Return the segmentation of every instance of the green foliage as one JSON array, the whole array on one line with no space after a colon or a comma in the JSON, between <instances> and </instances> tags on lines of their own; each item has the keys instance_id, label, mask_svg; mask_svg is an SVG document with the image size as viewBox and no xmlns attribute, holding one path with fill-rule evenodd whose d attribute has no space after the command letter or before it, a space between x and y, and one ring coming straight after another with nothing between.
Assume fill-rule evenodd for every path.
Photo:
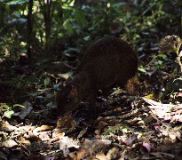
<instances>
[{"instance_id":1,"label":"green foliage","mask_svg":"<svg viewBox=\"0 0 182 160\"><path fill-rule=\"evenodd\" d=\"M106 129L105 130L103 133L103 135L109 135L113 134L116 135L114 134L120 135L124 133L132 132L130 131L130 127L129 129L126 125L122 124L119 124L121 125L110 126Z\"/></svg>"},{"instance_id":2,"label":"green foliage","mask_svg":"<svg viewBox=\"0 0 182 160\"><path fill-rule=\"evenodd\" d=\"M44 85L46 88L49 84L50 86L50 78L48 77L44 79Z\"/></svg>"},{"instance_id":3,"label":"green foliage","mask_svg":"<svg viewBox=\"0 0 182 160\"><path fill-rule=\"evenodd\" d=\"M153 59L155 59L154 63L156 68L159 69L163 69L161 68L166 67L164 65L167 59L167 56L164 54L159 54Z\"/></svg>"},{"instance_id":4,"label":"green foliage","mask_svg":"<svg viewBox=\"0 0 182 160\"><path fill-rule=\"evenodd\" d=\"M12 111L12 106L9 105L5 103L0 103L0 114L3 114L3 117L9 118L10 119L14 113L13 109Z\"/></svg>"},{"instance_id":5,"label":"green foliage","mask_svg":"<svg viewBox=\"0 0 182 160\"><path fill-rule=\"evenodd\" d=\"M141 64L138 68L138 71L145 74L147 72L144 66L142 65Z\"/></svg>"},{"instance_id":6,"label":"green foliage","mask_svg":"<svg viewBox=\"0 0 182 160\"><path fill-rule=\"evenodd\" d=\"M7 111L3 113L5 114L3 116L10 119L13 115L14 113L14 111L10 110Z\"/></svg>"},{"instance_id":7,"label":"green foliage","mask_svg":"<svg viewBox=\"0 0 182 160\"><path fill-rule=\"evenodd\" d=\"M26 30L25 23L26 25L26 20L25 16L23 12L25 9L25 5L27 2L28 1L19 0L15 1L1 1L0 4L0 10L4 13L0 14L0 19L1 23L0 28L0 57L4 57L3 56L7 57L11 56L13 57L17 57L17 54L22 50L24 50L24 46L21 45L22 42L25 41L25 36Z\"/></svg>"},{"instance_id":8,"label":"green foliage","mask_svg":"<svg viewBox=\"0 0 182 160\"><path fill-rule=\"evenodd\" d=\"M165 27L165 20L170 20L170 24L176 23L179 13L173 8L171 12L167 12L167 6L169 9L169 5L174 6L181 6L176 2L169 2L165 0L158 1L156 0L148 2L149 1L137 1L129 3L124 1L121 2L112 0L106 1L99 1L96 3L90 4L86 2L78 6L74 5L76 0L62 1L56 1L52 1L51 8L51 39L50 44L56 40L65 37L72 37L72 42L74 42L74 45L80 46L80 44L84 44L86 39L88 41L104 35L110 33L110 28L113 23L118 23L121 28L122 36L133 41L137 44L142 42L146 39L141 39L142 36L150 35L149 32L153 33L162 27L163 30L168 27L168 23ZM8 49L11 55L13 48L11 48L12 44L17 43L16 46L22 50L25 46L21 47L21 43L24 42L26 43L26 38L27 34L26 27L27 19L26 19L28 8L27 6L29 2L28 0L4 0L0 2L0 7L3 12L0 16L1 23L0 30L1 39L4 41L1 41L0 48L1 55L3 54L4 50ZM37 40L36 43L40 43L41 46L44 46L45 40L44 13L45 9L44 5L44 1L34 1L33 14L33 34ZM12 42L6 47L2 47L9 42L5 40L10 38Z\"/></svg>"},{"instance_id":9,"label":"green foliage","mask_svg":"<svg viewBox=\"0 0 182 160\"><path fill-rule=\"evenodd\" d=\"M28 3L29 0L10 0L8 1L6 0L7 4L10 5L23 5L27 3Z\"/></svg>"}]
</instances>

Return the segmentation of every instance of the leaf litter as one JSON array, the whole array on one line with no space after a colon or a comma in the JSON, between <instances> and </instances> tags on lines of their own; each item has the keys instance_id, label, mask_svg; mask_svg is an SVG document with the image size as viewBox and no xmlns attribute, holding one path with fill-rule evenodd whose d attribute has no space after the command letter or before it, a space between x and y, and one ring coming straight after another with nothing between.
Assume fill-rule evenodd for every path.
<instances>
[{"instance_id":1,"label":"leaf litter","mask_svg":"<svg viewBox=\"0 0 182 160\"><path fill-rule=\"evenodd\" d=\"M180 98L181 91L180 86L181 82L177 73L171 66L162 68L159 63L156 63L156 59L161 57L154 55L148 62L144 62L139 68L141 84L140 88L142 92L139 96L130 96L122 90L116 89L107 97L105 102L98 102L97 106L101 106L105 109L98 114L97 118L91 121L87 118L88 112L79 110L74 113L70 113L58 118L52 117L55 108L54 104L50 103L50 99L54 97L51 89L45 89L30 95L32 100L23 102L23 107L17 105L14 110L10 110L7 104L1 103L0 124L0 159L7 160L17 159L30 160L37 159L50 160L69 159L77 160L88 159L111 160L117 159L124 160L144 160L151 159L180 160L182 155L182 130L181 126L182 118L182 108ZM49 77L44 82L47 87L50 84ZM164 61L167 61L166 57L162 57ZM178 80L179 84L173 81ZM51 78L55 78L51 74ZM172 83L167 83L171 80Z\"/></svg>"}]
</instances>

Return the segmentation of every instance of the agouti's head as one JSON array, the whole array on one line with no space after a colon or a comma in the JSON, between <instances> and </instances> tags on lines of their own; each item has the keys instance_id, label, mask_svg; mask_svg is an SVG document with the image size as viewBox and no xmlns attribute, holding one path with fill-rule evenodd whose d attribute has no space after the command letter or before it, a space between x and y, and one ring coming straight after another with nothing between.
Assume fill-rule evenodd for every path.
<instances>
[{"instance_id":1,"label":"agouti's head","mask_svg":"<svg viewBox=\"0 0 182 160\"><path fill-rule=\"evenodd\" d=\"M79 101L78 92L78 87L73 83L75 82L70 81L68 82L67 82L60 86L60 90L57 92L56 99L58 110L59 111L61 115L67 112L74 110L78 105Z\"/></svg>"}]
</instances>

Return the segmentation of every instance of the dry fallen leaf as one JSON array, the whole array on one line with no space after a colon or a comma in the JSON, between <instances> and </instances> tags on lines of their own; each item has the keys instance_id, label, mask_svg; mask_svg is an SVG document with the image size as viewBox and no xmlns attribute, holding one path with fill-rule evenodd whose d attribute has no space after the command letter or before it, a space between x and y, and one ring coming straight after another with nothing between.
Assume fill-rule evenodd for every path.
<instances>
[{"instance_id":1,"label":"dry fallen leaf","mask_svg":"<svg viewBox=\"0 0 182 160\"><path fill-rule=\"evenodd\" d=\"M88 154L86 150L84 149L80 149L79 151L73 154L73 156L70 155L72 154L68 155L74 160L83 160L87 155Z\"/></svg>"},{"instance_id":2,"label":"dry fallen leaf","mask_svg":"<svg viewBox=\"0 0 182 160\"><path fill-rule=\"evenodd\" d=\"M110 159L108 160L113 159L117 159L118 157L119 149L115 147L114 147L110 149L106 155L107 159Z\"/></svg>"},{"instance_id":3,"label":"dry fallen leaf","mask_svg":"<svg viewBox=\"0 0 182 160\"><path fill-rule=\"evenodd\" d=\"M69 153L69 148L73 148L78 149L80 147L78 143L80 143L78 141L68 137L65 136L61 138L63 139L60 140L60 148L59 146L60 150L62 150L65 157L67 157L67 156Z\"/></svg>"},{"instance_id":4,"label":"dry fallen leaf","mask_svg":"<svg viewBox=\"0 0 182 160\"><path fill-rule=\"evenodd\" d=\"M40 132L39 137L42 141L46 141L50 140L51 136L50 136L49 132Z\"/></svg>"},{"instance_id":5,"label":"dry fallen leaf","mask_svg":"<svg viewBox=\"0 0 182 160\"><path fill-rule=\"evenodd\" d=\"M10 123L6 121L2 121L0 125L1 131L10 132L14 131L14 130L18 128L14 126L9 124Z\"/></svg>"},{"instance_id":6,"label":"dry fallen leaf","mask_svg":"<svg viewBox=\"0 0 182 160\"><path fill-rule=\"evenodd\" d=\"M137 136L135 135L130 136L129 139L128 137L124 143L127 145L132 145L137 138Z\"/></svg>"},{"instance_id":7,"label":"dry fallen leaf","mask_svg":"<svg viewBox=\"0 0 182 160\"><path fill-rule=\"evenodd\" d=\"M163 104L159 102L153 101L155 100L148 99L144 97L143 100L149 104L151 105L147 107L149 107L150 111L151 110L153 114L157 116L157 117L166 121L169 120L171 122L182 122L182 106L181 104L177 105L169 104Z\"/></svg>"},{"instance_id":8,"label":"dry fallen leaf","mask_svg":"<svg viewBox=\"0 0 182 160\"><path fill-rule=\"evenodd\" d=\"M152 147L150 143L144 142L143 142L142 146L149 152L150 152Z\"/></svg>"},{"instance_id":9,"label":"dry fallen leaf","mask_svg":"<svg viewBox=\"0 0 182 160\"><path fill-rule=\"evenodd\" d=\"M101 160L109 160L105 154L103 153L99 153L97 154L96 155L96 159Z\"/></svg>"},{"instance_id":10,"label":"dry fallen leaf","mask_svg":"<svg viewBox=\"0 0 182 160\"><path fill-rule=\"evenodd\" d=\"M36 136L38 133L38 132L47 131L53 129L53 126L43 125L39 127L37 127L37 128L33 130L33 132Z\"/></svg>"},{"instance_id":11,"label":"dry fallen leaf","mask_svg":"<svg viewBox=\"0 0 182 160\"><path fill-rule=\"evenodd\" d=\"M54 129L52 135L51 143L58 141L62 138L64 137L65 133L63 132L59 129Z\"/></svg>"},{"instance_id":12,"label":"dry fallen leaf","mask_svg":"<svg viewBox=\"0 0 182 160\"><path fill-rule=\"evenodd\" d=\"M10 139L8 140L7 140L1 143L0 146L1 147L11 148L17 146L18 145L14 140Z\"/></svg>"},{"instance_id":13,"label":"dry fallen leaf","mask_svg":"<svg viewBox=\"0 0 182 160\"><path fill-rule=\"evenodd\" d=\"M27 145L30 146L31 144L31 142L23 137L19 137L17 141L19 141L17 142L23 145Z\"/></svg>"}]
</instances>

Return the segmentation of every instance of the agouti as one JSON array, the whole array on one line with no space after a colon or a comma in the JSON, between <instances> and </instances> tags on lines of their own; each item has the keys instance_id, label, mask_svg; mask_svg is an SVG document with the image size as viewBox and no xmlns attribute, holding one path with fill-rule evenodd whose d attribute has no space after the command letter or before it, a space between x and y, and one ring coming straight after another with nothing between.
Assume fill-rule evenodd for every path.
<instances>
[{"instance_id":1,"label":"agouti","mask_svg":"<svg viewBox=\"0 0 182 160\"><path fill-rule=\"evenodd\" d=\"M81 101L88 102L91 107L95 107L95 104L98 90L101 89L104 93L110 89L114 86L119 86L123 88L127 86L127 82L131 79L135 77L137 70L137 66L138 60L136 54L128 43L118 38L107 36L92 44L88 47L73 79L66 82L66 83L57 94L56 98L58 109L61 115L67 112L72 111L78 107ZM132 86L130 84L128 90L132 90Z\"/></svg>"}]
</instances>

